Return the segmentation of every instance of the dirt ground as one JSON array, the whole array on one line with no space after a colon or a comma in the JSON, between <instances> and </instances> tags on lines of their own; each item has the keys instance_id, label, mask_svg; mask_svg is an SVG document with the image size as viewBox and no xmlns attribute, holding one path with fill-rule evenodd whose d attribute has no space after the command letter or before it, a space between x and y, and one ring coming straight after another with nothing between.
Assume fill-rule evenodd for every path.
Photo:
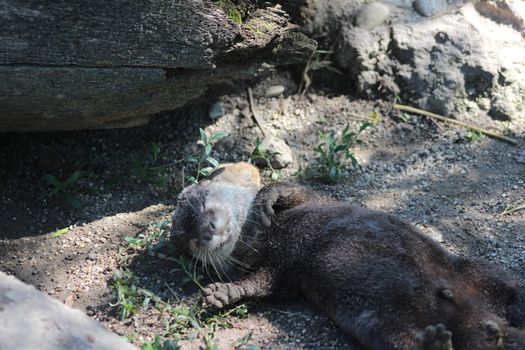
<instances>
[{"instance_id":1,"label":"dirt ground","mask_svg":"<svg viewBox=\"0 0 525 350\"><path fill-rule=\"evenodd\" d=\"M209 100L202 100L175 112L165 113L146 126L131 129L27 134L0 134L0 269L19 278L69 305L83 310L106 326L139 345L156 337L178 338L184 349L213 348L236 348L232 343L249 334L245 342L266 349L359 349L330 324L326 318L302 301L247 303L247 316L242 310L211 320L207 318L187 327L181 312L158 306L170 303L175 306L197 290L191 282L184 284L177 263L149 253L144 246L131 246L129 237L141 238L159 230L158 225L169 220L183 183L183 157L198 151L199 127L209 132L226 131L231 135L216 146L214 156L222 162L247 160L261 134L252 119L240 113L247 105L246 95L240 94L221 97L226 114L213 122L208 117ZM355 130L361 122L354 114L368 116L375 111L381 115L381 122L361 135L365 146L354 149L360 165L348 178L333 185L302 179L303 184L327 191L338 198L394 213L409 220L449 249L462 255L480 257L501 266L525 283L525 210L518 210L503 216L499 214L509 207L517 207L525 201L525 116L518 116L510 123L497 122L481 116L469 116L469 121L513 137L520 143L516 146L486 137L480 139L465 129L390 110L389 101L362 101L328 91L311 89L303 98L296 94L297 86L286 72L280 72L253 87L257 109L268 129L289 144L295 156L295 162L281 173L284 181L299 181L293 173L314 163L319 130L341 130L348 122ZM133 314L120 320L115 292L109 285L115 284L117 270L129 271L135 276L132 283L142 296ZM285 86L284 96L268 98L263 94L272 84ZM68 186L64 181L78 170L83 172ZM154 296L144 302L144 290L151 291ZM54 176L61 183L53 185L47 174ZM65 228L59 237L51 237L54 232ZM263 174L269 182L267 169ZM159 152L151 151L154 144Z\"/></svg>"}]
</instances>

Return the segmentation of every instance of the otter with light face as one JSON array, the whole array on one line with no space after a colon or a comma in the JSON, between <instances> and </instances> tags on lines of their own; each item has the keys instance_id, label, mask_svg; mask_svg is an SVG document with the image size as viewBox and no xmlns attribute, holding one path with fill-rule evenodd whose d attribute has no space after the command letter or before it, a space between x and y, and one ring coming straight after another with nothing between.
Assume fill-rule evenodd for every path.
<instances>
[{"instance_id":1,"label":"otter with light face","mask_svg":"<svg viewBox=\"0 0 525 350\"><path fill-rule=\"evenodd\" d=\"M291 297L300 294L320 309L345 333L360 343L364 349L434 350L525 349L525 304L522 291L516 282L500 269L477 260L468 259L454 255L404 221L388 214L333 200L303 187L286 184L277 184L258 189L217 182L207 182L188 187L181 193L173 224L176 243L202 262L205 268L212 266L219 276L227 275L232 281L209 284L204 291L206 302L221 308L246 298Z\"/></svg>"}]
</instances>

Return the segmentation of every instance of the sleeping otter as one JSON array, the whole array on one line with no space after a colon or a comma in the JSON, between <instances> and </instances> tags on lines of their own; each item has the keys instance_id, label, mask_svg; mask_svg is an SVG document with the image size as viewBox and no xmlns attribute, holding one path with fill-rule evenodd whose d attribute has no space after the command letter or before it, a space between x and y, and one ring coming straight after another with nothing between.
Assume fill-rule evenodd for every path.
<instances>
[{"instance_id":1,"label":"sleeping otter","mask_svg":"<svg viewBox=\"0 0 525 350\"><path fill-rule=\"evenodd\" d=\"M173 224L176 241L207 265L213 265L218 274L232 278L236 272L243 276L226 283L222 282L210 284L204 291L207 302L221 308L245 298L291 296L299 293L319 308L343 331L367 349L525 349L525 331L521 328L525 322L525 303L517 284L501 270L480 261L468 259L454 255L404 221L388 214L333 200L303 187L287 184L275 184L264 187L256 194L234 185L215 182L190 186L181 193Z\"/></svg>"}]
</instances>

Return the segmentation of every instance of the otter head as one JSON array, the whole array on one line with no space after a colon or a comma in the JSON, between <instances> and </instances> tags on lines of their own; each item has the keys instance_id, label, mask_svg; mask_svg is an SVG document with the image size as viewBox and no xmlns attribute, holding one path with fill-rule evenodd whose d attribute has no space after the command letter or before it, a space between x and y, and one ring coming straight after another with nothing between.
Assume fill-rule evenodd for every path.
<instances>
[{"instance_id":1,"label":"otter head","mask_svg":"<svg viewBox=\"0 0 525 350\"><path fill-rule=\"evenodd\" d=\"M231 255L241 234L242 228L249 212L251 204L257 193L257 189L233 185L225 183L204 181L199 184L190 186L183 190L179 197L177 207L173 219L172 230L176 246L187 251L206 266L210 264L218 275L227 271L234 259Z\"/></svg>"}]
</instances>

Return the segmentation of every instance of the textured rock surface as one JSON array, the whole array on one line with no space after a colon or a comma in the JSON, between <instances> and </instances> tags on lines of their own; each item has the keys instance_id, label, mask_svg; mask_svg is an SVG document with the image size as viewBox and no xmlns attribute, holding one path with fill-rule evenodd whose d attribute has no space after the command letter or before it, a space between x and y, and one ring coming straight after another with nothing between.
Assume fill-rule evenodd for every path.
<instances>
[{"instance_id":1,"label":"textured rock surface","mask_svg":"<svg viewBox=\"0 0 525 350\"><path fill-rule=\"evenodd\" d=\"M324 30L331 30L337 41L335 47L335 59L349 77L350 87L366 97L399 95L403 102L441 114L463 114L473 116L484 113L498 119L510 119L524 112L525 97L525 48L524 31L525 7L521 1L510 0L494 2L490 1L463 4L434 1L387 0L380 2L389 9L388 21L383 22L383 13L379 11L369 13L367 17L373 17L375 12L379 26L359 26L361 16L374 4L379 7L379 3L366 4L363 0L325 2L320 0L311 0L309 9L315 9L305 27L314 35ZM423 5L428 6L424 11L426 16L438 16L430 18L420 15Z\"/></svg>"},{"instance_id":2,"label":"textured rock surface","mask_svg":"<svg viewBox=\"0 0 525 350\"><path fill-rule=\"evenodd\" d=\"M131 350L136 348L104 328L97 322L91 319L78 310L72 309L38 291L34 287L25 284L13 277L0 272L0 349L79 350L93 349L102 350Z\"/></svg>"},{"instance_id":3,"label":"textured rock surface","mask_svg":"<svg viewBox=\"0 0 525 350\"><path fill-rule=\"evenodd\" d=\"M151 114L178 107L210 90L221 90L239 80L250 79L271 70L273 65L306 61L316 46L314 42L290 27L288 15L278 7L267 7L253 10L241 25L233 23L223 11L208 1L192 0L155 0L147 2L110 1L57 1L43 7L38 1L22 2L15 0L7 0L0 14L3 32L0 41L0 131L74 129L131 126L146 122Z\"/></svg>"}]
</instances>

